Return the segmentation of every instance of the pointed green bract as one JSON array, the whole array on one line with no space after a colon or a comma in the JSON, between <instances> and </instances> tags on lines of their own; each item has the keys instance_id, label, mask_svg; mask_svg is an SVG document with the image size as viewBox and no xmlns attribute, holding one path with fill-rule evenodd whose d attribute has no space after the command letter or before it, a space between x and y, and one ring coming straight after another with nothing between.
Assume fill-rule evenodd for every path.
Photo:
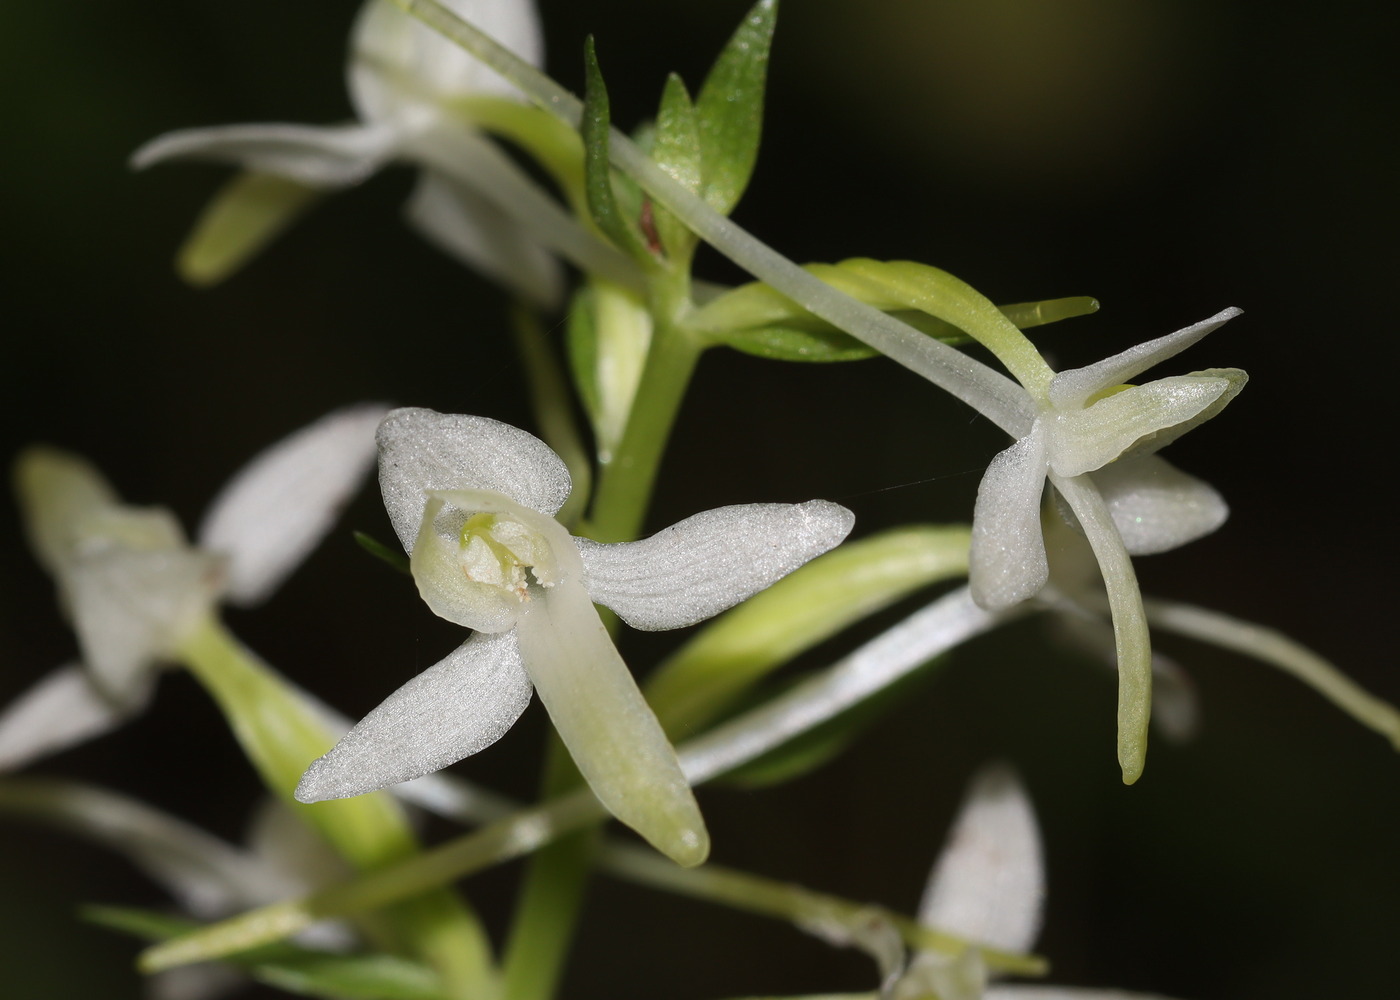
<instances>
[{"instance_id":1,"label":"pointed green bract","mask_svg":"<svg viewBox=\"0 0 1400 1000\"><path fill-rule=\"evenodd\" d=\"M591 36L585 41L585 84L584 111L580 127L584 150L585 189L589 211L595 224L617 246L635 259L643 260L648 257L647 249L634 225L625 215L613 186L613 174L609 157L611 123L609 99L597 57L594 42Z\"/></svg>"},{"instance_id":2,"label":"pointed green bract","mask_svg":"<svg viewBox=\"0 0 1400 1000\"><path fill-rule=\"evenodd\" d=\"M246 171L228 182L206 206L177 256L176 267L181 277L192 285L203 287L215 285L230 277L313 205L323 192L288 178Z\"/></svg>"},{"instance_id":3,"label":"pointed green bract","mask_svg":"<svg viewBox=\"0 0 1400 1000\"><path fill-rule=\"evenodd\" d=\"M693 191L699 191L703 175L703 162L698 117L685 85L678 75L671 73L666 83L656 121L654 141L651 152L653 159L679 183ZM651 211L663 251L673 266L688 269L690 259L698 240L694 233L665 208L652 203Z\"/></svg>"},{"instance_id":4,"label":"pointed green bract","mask_svg":"<svg viewBox=\"0 0 1400 1000\"><path fill-rule=\"evenodd\" d=\"M734 208L745 190L756 163L761 131L767 67L777 11L777 0L760 0L749 12L718 57L696 99L695 110L703 154L703 186L700 193L712 208L725 215Z\"/></svg>"}]
</instances>

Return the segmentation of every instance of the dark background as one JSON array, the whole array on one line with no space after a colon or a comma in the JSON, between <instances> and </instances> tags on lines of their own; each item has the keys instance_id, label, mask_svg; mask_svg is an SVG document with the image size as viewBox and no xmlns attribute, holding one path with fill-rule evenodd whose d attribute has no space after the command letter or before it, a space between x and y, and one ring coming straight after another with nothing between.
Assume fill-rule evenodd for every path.
<instances>
[{"instance_id":1,"label":"dark background","mask_svg":"<svg viewBox=\"0 0 1400 1000\"><path fill-rule=\"evenodd\" d=\"M1094 0L789 0L779 21L763 160L737 218L794 259L911 258L943 266L1001 302L1091 293L1104 310L1038 335L1059 367L1083 364L1237 304L1246 314L1169 369L1243 366L1253 381L1226 415L1172 447L1172 460L1220 487L1235 513L1212 539L1138 563L1145 589L1280 626L1392 702L1400 699L1393 649L1396 548L1391 496L1397 144L1392 20L1384 5ZM241 275L212 292L184 288L168 261L223 171L191 165L129 174L123 160L141 141L169 129L220 122L344 120L343 47L354 5L54 0L0 11L5 313L3 457L40 438L90 455L132 502L169 504L190 526L224 478L259 447L341 403L374 398L529 423L498 294L424 245L397 220L411 174L399 168L325 204ZM1161 642L1196 679L1205 713L1202 735L1186 748L1155 741L1145 779L1129 790L1116 780L1111 676L1051 647L1033 621L971 646L838 763L775 792L703 791L717 860L910 911L967 775L987 758L1008 758L1021 769L1041 813L1051 870L1046 951L1057 982L1141 989L1197 1000L1394 997L1393 946L1400 928L1396 759L1388 746L1295 682L1248 660L1166 637ZM838 498L857 511L861 533L899 522L967 519L980 470L1003 442L991 426L888 362L800 368L715 352L703 362L664 470L652 526L722 503ZM568 997L693 998L870 988L869 963L773 923L599 881L565 989ZM295 678L356 715L450 648L456 637L399 580L358 552L342 529L264 610L229 615L240 636ZM9 995L37 1000L138 997L131 942L75 921L79 901L158 906L162 896L123 862L77 841L7 821L0 825L0 967ZM167 677L152 715L37 769L122 788L236 840L257 791L205 697L186 676ZM746 3L544 2L552 72L577 87L582 35L594 31L622 125L649 114L667 69L696 84ZM0 503L0 704L75 650L6 496ZM540 711L463 771L521 796L530 792L543 724ZM469 884L495 927L505 926L516 867ZM345 524L389 535L368 490ZM636 646L640 669L658 647ZM738 279L714 260L711 277Z\"/></svg>"}]
</instances>

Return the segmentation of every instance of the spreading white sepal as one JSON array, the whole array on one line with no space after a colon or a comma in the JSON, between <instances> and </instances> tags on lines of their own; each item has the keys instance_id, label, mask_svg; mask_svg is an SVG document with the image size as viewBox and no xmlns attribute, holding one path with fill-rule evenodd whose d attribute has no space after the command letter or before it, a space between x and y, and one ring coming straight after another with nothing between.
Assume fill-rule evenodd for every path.
<instances>
[{"instance_id":1,"label":"spreading white sepal","mask_svg":"<svg viewBox=\"0 0 1400 1000\"><path fill-rule=\"evenodd\" d=\"M145 692L133 691L125 703L119 704L106 697L94 686L86 669L74 662L49 673L0 712L0 772L16 770L33 761L87 741L115 729L143 708L149 699L151 684L147 682Z\"/></svg>"},{"instance_id":2,"label":"spreading white sepal","mask_svg":"<svg viewBox=\"0 0 1400 1000\"><path fill-rule=\"evenodd\" d=\"M130 164L135 170L174 160L204 160L241 166L252 171L279 176L318 188L342 188L360 183L382 168L398 154L399 138L395 130L382 126L351 125L326 127L272 123L193 128L164 134L138 148L131 156Z\"/></svg>"},{"instance_id":3,"label":"spreading white sepal","mask_svg":"<svg viewBox=\"0 0 1400 1000\"><path fill-rule=\"evenodd\" d=\"M541 440L518 428L486 417L443 414L423 408L403 408L392 411L381 423L377 434L380 485L388 515L406 552L413 551L430 490L476 489L500 493L521 505L552 516L563 506L572 485L565 463Z\"/></svg>"},{"instance_id":4,"label":"spreading white sepal","mask_svg":"<svg viewBox=\"0 0 1400 1000\"><path fill-rule=\"evenodd\" d=\"M530 702L531 682L523 667L516 634L512 631L496 635L476 634L441 661L407 682L364 718L328 753L311 764L294 793L298 800L307 803L362 794L441 769L489 746L509 730Z\"/></svg>"},{"instance_id":5,"label":"spreading white sepal","mask_svg":"<svg viewBox=\"0 0 1400 1000\"><path fill-rule=\"evenodd\" d=\"M372 467L375 457L375 429L389 410L380 404L362 404L333 412L260 453L221 490L207 512L197 535L201 547L227 555L227 600L244 606L263 602L322 540Z\"/></svg>"},{"instance_id":6,"label":"spreading white sepal","mask_svg":"<svg viewBox=\"0 0 1400 1000\"><path fill-rule=\"evenodd\" d=\"M800 504L757 504L723 507L694 515L639 542L608 544L575 538L584 563L588 591L593 600L610 608L632 627L650 631L680 628L707 619L750 597L841 542L853 527L854 517L846 507L818 499Z\"/></svg>"},{"instance_id":7,"label":"spreading white sepal","mask_svg":"<svg viewBox=\"0 0 1400 1000\"><path fill-rule=\"evenodd\" d=\"M984 768L973 781L930 876L918 913L919 922L976 942L1009 951L1029 951L1039 931L1044 898L1044 862L1038 826L1029 797L1013 771L1004 765Z\"/></svg>"}]
</instances>

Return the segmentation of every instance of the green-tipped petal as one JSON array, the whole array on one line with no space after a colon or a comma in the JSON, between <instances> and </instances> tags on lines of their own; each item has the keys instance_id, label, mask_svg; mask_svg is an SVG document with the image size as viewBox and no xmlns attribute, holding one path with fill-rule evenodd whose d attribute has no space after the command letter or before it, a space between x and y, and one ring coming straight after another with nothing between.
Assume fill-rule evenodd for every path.
<instances>
[{"instance_id":1,"label":"green-tipped petal","mask_svg":"<svg viewBox=\"0 0 1400 1000\"><path fill-rule=\"evenodd\" d=\"M229 278L315 204L323 192L323 188L273 174L245 172L234 177L206 205L176 257L176 270L184 280L196 287L213 286Z\"/></svg>"}]
</instances>

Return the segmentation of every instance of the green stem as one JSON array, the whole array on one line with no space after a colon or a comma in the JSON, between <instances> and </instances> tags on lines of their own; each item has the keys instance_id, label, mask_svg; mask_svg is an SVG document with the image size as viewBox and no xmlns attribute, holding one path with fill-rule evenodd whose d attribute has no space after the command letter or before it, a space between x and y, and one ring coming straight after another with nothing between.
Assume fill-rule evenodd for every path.
<instances>
[{"instance_id":1,"label":"green stem","mask_svg":"<svg viewBox=\"0 0 1400 1000\"><path fill-rule=\"evenodd\" d=\"M572 481L570 496L556 518L567 526L575 522L585 508L592 489L592 465L569 405L572 395L558 359L550 348L544 331L537 316L525 305L517 305L510 311L518 351L523 362L534 416L543 440L564 460Z\"/></svg>"},{"instance_id":2,"label":"green stem","mask_svg":"<svg viewBox=\"0 0 1400 1000\"><path fill-rule=\"evenodd\" d=\"M871 904L863 904L771 879L714 865L685 869L661 859L651 852L620 844L608 844L603 846L600 858L609 872L637 883L771 917L776 917L824 934L834 932L858 945L874 920L888 923L909 947L956 954L974 946L962 938L946 934L893 911ZM1024 975L1042 975L1047 969L1042 958L991 949L979 949L989 970Z\"/></svg>"},{"instance_id":3,"label":"green stem","mask_svg":"<svg viewBox=\"0 0 1400 1000\"><path fill-rule=\"evenodd\" d=\"M504 996L509 1000L548 1000L556 992L573 935L602 829L596 824L563 836L532 854L503 957ZM544 785L544 799L554 799L578 788L582 779L562 743L555 737L550 742Z\"/></svg>"},{"instance_id":4,"label":"green stem","mask_svg":"<svg viewBox=\"0 0 1400 1000\"><path fill-rule=\"evenodd\" d=\"M658 320L625 430L612 459L602 468L587 534L598 541L612 542L634 540L640 532L661 459L687 387L703 348L681 327Z\"/></svg>"},{"instance_id":5,"label":"green stem","mask_svg":"<svg viewBox=\"0 0 1400 1000\"><path fill-rule=\"evenodd\" d=\"M420 849L403 812L389 796L381 793L308 806L295 801L292 794L306 765L335 745L335 738L295 689L236 640L220 623L211 618L191 634L179 652L183 661L220 706L238 742L268 788L292 808L350 863L365 873L396 866L417 855ZM441 886L395 905L383 915L393 939L414 950L438 970L451 996L468 1000L495 997L497 987L489 941L477 919L454 892Z\"/></svg>"}]
</instances>

